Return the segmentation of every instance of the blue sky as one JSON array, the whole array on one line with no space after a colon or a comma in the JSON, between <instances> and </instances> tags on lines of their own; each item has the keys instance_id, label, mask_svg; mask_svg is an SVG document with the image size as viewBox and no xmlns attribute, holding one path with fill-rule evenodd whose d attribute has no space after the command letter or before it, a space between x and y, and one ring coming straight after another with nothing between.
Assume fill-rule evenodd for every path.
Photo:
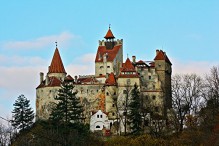
<instances>
[{"instance_id":1,"label":"blue sky","mask_svg":"<svg viewBox=\"0 0 219 146\"><path fill-rule=\"evenodd\" d=\"M98 44L98 40L102 40L108 28L109 23L116 38L120 39L124 39L124 57L128 56L136 55L137 59L148 60L153 60L156 49L162 49L166 51L173 64L173 74L178 73L189 73L194 72L200 74L206 74L212 66L219 64L218 53L219 55L219 1L215 0L208 1L204 0L155 0L151 1L147 0L130 1L124 0L113 0L109 1L93 0L82 0L78 1L66 0L65 1L39 0L27 1L22 0L18 1L1 1L0 8L0 76L0 111L1 116L10 118L10 113L12 109L12 105L17 97L22 93L31 100L31 106L35 109L35 88L39 83L39 72L47 73L47 68L51 61L55 47L55 41L58 41L58 47L67 71L72 76L80 74L94 74L94 58Z\"/></svg>"}]
</instances>

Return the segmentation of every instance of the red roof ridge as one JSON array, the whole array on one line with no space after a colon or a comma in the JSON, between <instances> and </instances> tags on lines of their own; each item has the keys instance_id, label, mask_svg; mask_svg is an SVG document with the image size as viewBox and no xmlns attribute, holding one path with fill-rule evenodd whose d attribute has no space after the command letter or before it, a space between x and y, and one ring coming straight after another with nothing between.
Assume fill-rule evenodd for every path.
<instances>
[{"instance_id":1,"label":"red roof ridge","mask_svg":"<svg viewBox=\"0 0 219 146\"><path fill-rule=\"evenodd\" d=\"M124 63L121 71L136 71L134 67L129 58L127 58L125 63Z\"/></svg>"},{"instance_id":2,"label":"red roof ridge","mask_svg":"<svg viewBox=\"0 0 219 146\"><path fill-rule=\"evenodd\" d=\"M161 50L156 50L156 54L157 53L155 58L153 59L156 60L164 60L169 63L172 64L166 54L166 53Z\"/></svg>"},{"instance_id":3,"label":"red roof ridge","mask_svg":"<svg viewBox=\"0 0 219 146\"><path fill-rule=\"evenodd\" d=\"M62 62L61 56L60 56L58 48L56 48L52 59L51 64L49 67L49 69L48 73L66 73L64 66Z\"/></svg>"},{"instance_id":4,"label":"red roof ridge","mask_svg":"<svg viewBox=\"0 0 219 146\"><path fill-rule=\"evenodd\" d=\"M118 84L116 82L116 80L114 74L114 73L111 72L105 82L105 84L110 86Z\"/></svg>"}]
</instances>

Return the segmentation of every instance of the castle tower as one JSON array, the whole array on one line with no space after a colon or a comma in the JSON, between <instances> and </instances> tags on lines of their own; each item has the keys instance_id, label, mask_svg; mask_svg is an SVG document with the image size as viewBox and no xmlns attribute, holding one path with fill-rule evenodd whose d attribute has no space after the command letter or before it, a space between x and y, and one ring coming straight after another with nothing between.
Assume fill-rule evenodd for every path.
<instances>
[{"instance_id":1,"label":"castle tower","mask_svg":"<svg viewBox=\"0 0 219 146\"><path fill-rule=\"evenodd\" d=\"M48 72L44 81L44 75L41 71L40 76L40 84L36 89L36 120L40 119L43 120L48 119L52 109L54 102L55 102L54 97L58 94L58 90L60 89L61 82L65 80L72 80L71 76L67 76L66 78L66 72L60 55L57 47L57 45L50 65L48 69Z\"/></svg>"},{"instance_id":2,"label":"castle tower","mask_svg":"<svg viewBox=\"0 0 219 146\"><path fill-rule=\"evenodd\" d=\"M122 64L123 60L123 42L122 38L120 41L119 39L115 40L115 38L112 32L110 26L109 28L104 38L106 39L98 42L100 43L99 44L98 49L96 54L95 65L95 77L100 81L103 83L104 83L108 75L112 72L116 75L120 74L119 73L119 70Z\"/></svg>"},{"instance_id":3,"label":"castle tower","mask_svg":"<svg viewBox=\"0 0 219 146\"><path fill-rule=\"evenodd\" d=\"M156 50L156 57L154 59L155 65L155 69L158 75L159 82L160 80L161 82L161 89L163 92L164 111L164 115L166 115L167 108L168 109L172 107L172 103L171 86L171 80L172 68L172 64L166 54L166 53L161 50Z\"/></svg>"}]
</instances>

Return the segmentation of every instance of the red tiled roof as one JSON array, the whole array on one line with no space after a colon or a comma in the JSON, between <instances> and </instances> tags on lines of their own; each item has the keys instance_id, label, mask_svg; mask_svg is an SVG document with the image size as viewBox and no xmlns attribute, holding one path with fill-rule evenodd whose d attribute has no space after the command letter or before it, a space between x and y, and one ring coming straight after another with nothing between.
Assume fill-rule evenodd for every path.
<instances>
[{"instance_id":1,"label":"red tiled roof","mask_svg":"<svg viewBox=\"0 0 219 146\"><path fill-rule=\"evenodd\" d=\"M106 46L99 46L97 52L95 62L103 62L103 55L107 53L108 54L107 61L113 61L115 58L118 52L122 47L122 45L117 45L112 48L114 49L108 50L106 48Z\"/></svg>"},{"instance_id":2,"label":"red tiled roof","mask_svg":"<svg viewBox=\"0 0 219 146\"><path fill-rule=\"evenodd\" d=\"M115 38L110 28L109 29L104 38L107 39L111 39Z\"/></svg>"},{"instance_id":3,"label":"red tiled roof","mask_svg":"<svg viewBox=\"0 0 219 146\"><path fill-rule=\"evenodd\" d=\"M65 80L72 81L74 81L74 79L69 75L67 76L66 76Z\"/></svg>"},{"instance_id":4,"label":"red tiled roof","mask_svg":"<svg viewBox=\"0 0 219 146\"><path fill-rule=\"evenodd\" d=\"M158 51L158 52L155 58L153 59L156 60L164 60L169 63L172 64L166 54L166 53L161 50L155 50Z\"/></svg>"},{"instance_id":5,"label":"red tiled roof","mask_svg":"<svg viewBox=\"0 0 219 146\"><path fill-rule=\"evenodd\" d=\"M129 71L127 72L132 71L136 71L134 67L129 58L127 58L125 63L123 65L121 70L122 72L126 72Z\"/></svg>"},{"instance_id":6,"label":"red tiled roof","mask_svg":"<svg viewBox=\"0 0 219 146\"><path fill-rule=\"evenodd\" d=\"M82 83L92 83L90 82L96 83L99 81L92 77L87 77L85 78L79 78L77 81L77 83L81 84Z\"/></svg>"},{"instance_id":7,"label":"red tiled roof","mask_svg":"<svg viewBox=\"0 0 219 146\"><path fill-rule=\"evenodd\" d=\"M155 62L150 62L149 65L150 63L150 67L155 67Z\"/></svg>"},{"instance_id":8,"label":"red tiled roof","mask_svg":"<svg viewBox=\"0 0 219 146\"><path fill-rule=\"evenodd\" d=\"M58 48L56 48L52 59L51 66L50 64L48 73L66 73L64 66L62 62L62 60L58 50Z\"/></svg>"},{"instance_id":9,"label":"red tiled roof","mask_svg":"<svg viewBox=\"0 0 219 146\"><path fill-rule=\"evenodd\" d=\"M37 89L43 87L51 87L60 86L61 85L61 81L57 78L53 76L54 77L49 77L49 81L47 86L45 83L46 83L45 79L37 88Z\"/></svg>"},{"instance_id":10,"label":"red tiled roof","mask_svg":"<svg viewBox=\"0 0 219 146\"><path fill-rule=\"evenodd\" d=\"M117 84L116 81L115 77L113 73L110 73L108 78L106 79L105 84L109 86L113 86Z\"/></svg>"},{"instance_id":11,"label":"red tiled roof","mask_svg":"<svg viewBox=\"0 0 219 146\"><path fill-rule=\"evenodd\" d=\"M137 62L135 63L137 64L146 64L144 61L140 60Z\"/></svg>"}]
</instances>

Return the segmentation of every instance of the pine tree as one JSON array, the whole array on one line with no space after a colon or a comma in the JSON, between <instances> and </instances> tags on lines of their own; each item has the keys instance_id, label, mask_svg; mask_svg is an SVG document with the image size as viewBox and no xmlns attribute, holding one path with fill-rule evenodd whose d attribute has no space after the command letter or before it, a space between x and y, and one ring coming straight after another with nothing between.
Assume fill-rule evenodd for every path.
<instances>
[{"instance_id":1,"label":"pine tree","mask_svg":"<svg viewBox=\"0 0 219 146\"><path fill-rule=\"evenodd\" d=\"M31 101L27 99L24 95L20 95L13 105L14 107L14 108L12 112L12 117L13 119L11 120L12 124L12 126L18 129L24 130L25 129L29 127L33 124L34 115L33 110L30 106L29 102Z\"/></svg>"},{"instance_id":2,"label":"pine tree","mask_svg":"<svg viewBox=\"0 0 219 146\"><path fill-rule=\"evenodd\" d=\"M131 133L136 135L140 133L141 131L141 126L142 120L140 110L141 112L140 107L140 93L137 85L135 83L134 87L131 92L131 97L130 101L128 105L128 110L129 108L127 119L128 117L128 124L130 125Z\"/></svg>"},{"instance_id":3,"label":"pine tree","mask_svg":"<svg viewBox=\"0 0 219 146\"><path fill-rule=\"evenodd\" d=\"M67 82L63 82L61 85L61 89L59 89L58 94L55 98L56 101L57 99L57 103L53 109L53 110L50 116L50 120L55 121L53 122L69 123L78 123L80 122L82 118L83 108L80 103L80 99L76 97L77 92L73 92L74 87L71 83Z\"/></svg>"}]
</instances>

